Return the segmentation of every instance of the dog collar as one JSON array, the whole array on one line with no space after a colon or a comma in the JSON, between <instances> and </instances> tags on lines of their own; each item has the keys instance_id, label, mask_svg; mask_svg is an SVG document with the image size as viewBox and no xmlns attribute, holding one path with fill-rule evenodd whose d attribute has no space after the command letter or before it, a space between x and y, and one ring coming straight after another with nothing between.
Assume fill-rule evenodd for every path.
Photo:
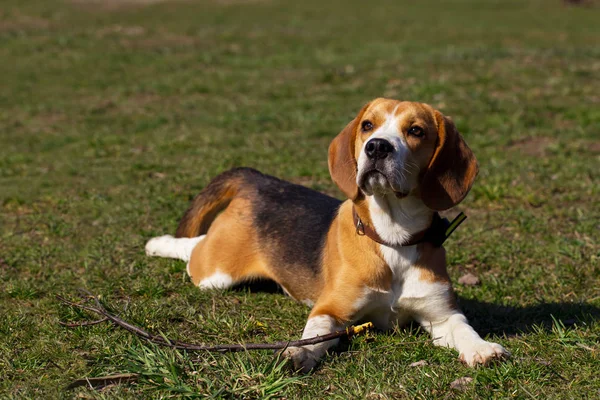
<instances>
[{"instance_id":1,"label":"dog collar","mask_svg":"<svg viewBox=\"0 0 600 400\"><path fill-rule=\"evenodd\" d=\"M454 231L467 217L464 213L460 213L451 222L447 219L441 217L436 211L433 216L432 222L428 228L415 234L410 237L409 241L400 246L412 246L421 243L430 243L435 247L441 247L446 240ZM386 242L382 239L372 226L364 224L357 213L355 207L353 207L353 218L357 235L362 236L366 236L377 243L391 247L398 246Z\"/></svg>"}]
</instances>

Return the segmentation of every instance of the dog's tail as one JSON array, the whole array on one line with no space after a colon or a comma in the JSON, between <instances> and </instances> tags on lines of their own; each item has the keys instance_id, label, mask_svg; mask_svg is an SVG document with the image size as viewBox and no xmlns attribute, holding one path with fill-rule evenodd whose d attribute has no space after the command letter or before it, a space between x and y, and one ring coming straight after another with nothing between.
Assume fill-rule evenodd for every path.
<instances>
[{"instance_id":1,"label":"dog's tail","mask_svg":"<svg viewBox=\"0 0 600 400\"><path fill-rule=\"evenodd\" d=\"M216 177L194 198L190 206L182 218L176 231L176 238L191 238L206 234L210 226L219 213L224 210L239 192L244 176L248 172L246 168L237 168L224 172Z\"/></svg>"}]
</instances>

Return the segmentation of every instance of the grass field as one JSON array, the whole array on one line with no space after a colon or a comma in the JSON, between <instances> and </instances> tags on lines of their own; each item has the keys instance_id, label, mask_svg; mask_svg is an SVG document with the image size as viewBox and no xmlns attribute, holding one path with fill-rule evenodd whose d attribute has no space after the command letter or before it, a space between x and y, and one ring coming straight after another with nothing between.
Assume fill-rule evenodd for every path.
<instances>
[{"instance_id":1,"label":"grass field","mask_svg":"<svg viewBox=\"0 0 600 400\"><path fill-rule=\"evenodd\" d=\"M136 0L3 0L0 6L0 368L0 398L160 398L176 396L323 398L600 398L600 7L568 7L558 0L521 0L369 1L316 1L224 0L183 2ZM142 248L149 237L173 232L189 200L215 175L233 166L247 166L339 196L328 175L326 145L369 99L380 96L428 102L452 117L479 159L481 172L468 198L458 207L470 217L446 244L453 281L469 271L481 278L481 286L455 285L461 306L479 332L513 352L512 360L486 368L470 369L461 364L452 350L434 347L417 328L400 328L355 339L327 357L315 373L300 377L279 365L271 352L222 355L184 353L150 345L108 324L68 329L58 324L96 318L58 303L55 294L75 297L78 288L88 288L121 316L148 329L181 340L210 343L260 342L299 338L309 309L283 295L248 291L200 292L187 280L184 262L146 257ZM72 380L118 373L140 373L138 383L65 390ZM460 389L450 383L463 376L474 379ZM427 366L410 367L418 360L427 360Z\"/></svg>"}]
</instances>

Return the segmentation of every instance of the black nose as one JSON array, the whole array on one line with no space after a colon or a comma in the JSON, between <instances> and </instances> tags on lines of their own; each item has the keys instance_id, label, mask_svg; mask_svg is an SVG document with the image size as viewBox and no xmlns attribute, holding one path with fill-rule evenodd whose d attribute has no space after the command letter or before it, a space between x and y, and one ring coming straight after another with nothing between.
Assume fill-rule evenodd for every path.
<instances>
[{"instance_id":1,"label":"black nose","mask_svg":"<svg viewBox=\"0 0 600 400\"><path fill-rule=\"evenodd\" d=\"M383 159L387 157L389 153L391 153L394 149L390 142L386 140L382 139L373 139L366 143L365 150L366 154L369 159Z\"/></svg>"}]
</instances>

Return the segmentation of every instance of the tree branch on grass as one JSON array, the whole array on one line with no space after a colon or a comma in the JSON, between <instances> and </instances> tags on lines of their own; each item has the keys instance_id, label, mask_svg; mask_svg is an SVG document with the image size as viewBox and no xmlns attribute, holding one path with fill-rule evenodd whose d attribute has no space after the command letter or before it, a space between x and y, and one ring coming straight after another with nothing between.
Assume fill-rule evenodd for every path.
<instances>
[{"instance_id":1,"label":"tree branch on grass","mask_svg":"<svg viewBox=\"0 0 600 400\"><path fill-rule=\"evenodd\" d=\"M231 352L237 352L251 350L280 350L289 347L298 347L315 344L343 337L351 337L361 334L374 327L371 322L357 326L352 326L345 329L324 335L311 338L291 341L283 341L272 343L257 343L235 344L213 345L201 345L188 343L169 339L162 335L156 335L148 332L110 313L100 302L96 296L86 291L83 291L89 299L93 300L95 306L91 306L73 302L61 296L57 295L57 299L70 306L98 314L104 317L102 320L93 321L84 325L83 323L71 324L62 324L66 326L80 326L91 325L105 321L109 321L118 326L141 338L158 345L178 349L192 351Z\"/></svg>"},{"instance_id":2,"label":"tree branch on grass","mask_svg":"<svg viewBox=\"0 0 600 400\"><path fill-rule=\"evenodd\" d=\"M98 320L90 321L84 321L76 323L67 323L59 320L59 324L66 327L75 327L90 326L102 323L109 320L105 317Z\"/></svg>"}]
</instances>

